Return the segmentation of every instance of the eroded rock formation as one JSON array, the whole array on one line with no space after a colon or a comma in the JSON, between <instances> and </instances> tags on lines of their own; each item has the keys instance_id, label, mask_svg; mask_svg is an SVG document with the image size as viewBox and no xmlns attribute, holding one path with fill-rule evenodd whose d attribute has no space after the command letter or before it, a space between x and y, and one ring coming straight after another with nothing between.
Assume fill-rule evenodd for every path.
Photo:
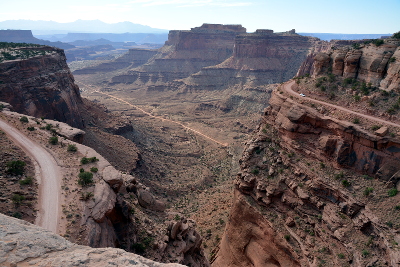
<instances>
[{"instance_id":1,"label":"eroded rock formation","mask_svg":"<svg viewBox=\"0 0 400 267\"><path fill-rule=\"evenodd\" d=\"M298 75L300 76L307 73L314 77L323 74L330 72L338 76L355 79L367 83L384 90L400 90L400 83L399 76L400 64L399 60L400 52L400 41L393 39L386 39L383 44L368 43L366 44L357 42L353 42L352 44L340 42L329 42L330 49L325 49L319 52L313 53L308 56L308 64L303 64L299 71Z\"/></svg>"}]
</instances>

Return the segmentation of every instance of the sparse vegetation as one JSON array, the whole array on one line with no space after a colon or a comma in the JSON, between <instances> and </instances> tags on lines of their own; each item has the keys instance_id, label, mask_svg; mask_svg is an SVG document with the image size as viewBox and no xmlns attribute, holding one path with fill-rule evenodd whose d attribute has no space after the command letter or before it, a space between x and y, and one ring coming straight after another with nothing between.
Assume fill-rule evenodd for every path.
<instances>
[{"instance_id":1,"label":"sparse vegetation","mask_svg":"<svg viewBox=\"0 0 400 267\"><path fill-rule=\"evenodd\" d=\"M390 190L389 188L388 195L389 197L393 197L397 195L398 191L396 188L391 188Z\"/></svg>"},{"instance_id":2,"label":"sparse vegetation","mask_svg":"<svg viewBox=\"0 0 400 267\"><path fill-rule=\"evenodd\" d=\"M36 130L35 129L34 127L27 127L27 130L32 131Z\"/></svg>"},{"instance_id":3,"label":"sparse vegetation","mask_svg":"<svg viewBox=\"0 0 400 267\"><path fill-rule=\"evenodd\" d=\"M363 194L365 195L363 196L368 196L372 193L374 189L372 187L368 187L366 189L365 187Z\"/></svg>"},{"instance_id":4,"label":"sparse vegetation","mask_svg":"<svg viewBox=\"0 0 400 267\"><path fill-rule=\"evenodd\" d=\"M94 167L91 167L90 170L91 172L96 173L98 172L98 168Z\"/></svg>"},{"instance_id":5,"label":"sparse vegetation","mask_svg":"<svg viewBox=\"0 0 400 267\"><path fill-rule=\"evenodd\" d=\"M26 116L22 116L20 119L20 121L24 123L28 123L29 121L27 117Z\"/></svg>"},{"instance_id":6,"label":"sparse vegetation","mask_svg":"<svg viewBox=\"0 0 400 267\"><path fill-rule=\"evenodd\" d=\"M23 200L25 200L25 196L18 194L14 194L12 197L12 201L16 204L18 205L22 203Z\"/></svg>"},{"instance_id":7,"label":"sparse vegetation","mask_svg":"<svg viewBox=\"0 0 400 267\"><path fill-rule=\"evenodd\" d=\"M78 176L79 177L78 184L82 186L86 186L92 184L93 182L93 173L89 172L80 172Z\"/></svg>"},{"instance_id":8,"label":"sparse vegetation","mask_svg":"<svg viewBox=\"0 0 400 267\"><path fill-rule=\"evenodd\" d=\"M32 185L33 183L33 178L29 176L24 179L20 180L19 179L19 184L22 185Z\"/></svg>"},{"instance_id":9,"label":"sparse vegetation","mask_svg":"<svg viewBox=\"0 0 400 267\"><path fill-rule=\"evenodd\" d=\"M77 150L77 149L76 145L70 144L69 144L67 148L67 151L70 152L76 152Z\"/></svg>"},{"instance_id":10,"label":"sparse vegetation","mask_svg":"<svg viewBox=\"0 0 400 267\"><path fill-rule=\"evenodd\" d=\"M352 184L347 180L342 180L341 184L342 182L342 186L347 187L348 187Z\"/></svg>"},{"instance_id":11,"label":"sparse vegetation","mask_svg":"<svg viewBox=\"0 0 400 267\"><path fill-rule=\"evenodd\" d=\"M92 163L100 160L95 157L87 158L88 157L83 157L80 162L82 163L80 164L85 164Z\"/></svg>"},{"instance_id":12,"label":"sparse vegetation","mask_svg":"<svg viewBox=\"0 0 400 267\"><path fill-rule=\"evenodd\" d=\"M83 192L81 193L81 197L80 199L84 201L87 201L93 197L95 195L91 192Z\"/></svg>"},{"instance_id":13,"label":"sparse vegetation","mask_svg":"<svg viewBox=\"0 0 400 267\"><path fill-rule=\"evenodd\" d=\"M58 137L57 136L53 136L49 138L49 143L53 145L57 145L58 143Z\"/></svg>"},{"instance_id":14,"label":"sparse vegetation","mask_svg":"<svg viewBox=\"0 0 400 267\"><path fill-rule=\"evenodd\" d=\"M338 256L339 259L344 259L345 257L346 256L342 253L339 253Z\"/></svg>"},{"instance_id":15,"label":"sparse vegetation","mask_svg":"<svg viewBox=\"0 0 400 267\"><path fill-rule=\"evenodd\" d=\"M6 164L7 168L6 172L9 174L14 175L22 175L24 172L24 168L26 164L25 162L20 160L15 160L17 161L11 161Z\"/></svg>"}]
</instances>

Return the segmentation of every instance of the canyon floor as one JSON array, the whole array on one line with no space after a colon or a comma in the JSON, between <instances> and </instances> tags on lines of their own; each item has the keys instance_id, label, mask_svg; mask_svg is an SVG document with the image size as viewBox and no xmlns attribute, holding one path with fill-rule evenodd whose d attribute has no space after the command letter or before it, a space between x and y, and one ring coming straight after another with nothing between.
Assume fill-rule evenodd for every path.
<instances>
[{"instance_id":1,"label":"canyon floor","mask_svg":"<svg viewBox=\"0 0 400 267\"><path fill-rule=\"evenodd\" d=\"M141 159L132 173L139 178L140 182L154 189L156 194L167 202L168 211L176 214L194 219L197 223L200 231L205 238L204 245L207 254L212 255L222 236L225 225L227 221L232 200L233 181L238 171L238 160L241 154L244 143L256 127L259 121L261 113L267 104L271 87L267 86L264 91L256 93L262 103L249 108L248 106L237 109L233 112L225 112L216 107L227 100L233 94L255 94L251 91L243 92L243 88L238 88L227 91L183 92L165 90L152 92L144 86L121 84L111 85L106 82L114 73L88 75L74 75L76 82L79 86L83 97L106 106L109 110L129 119L132 123L134 131L123 135L133 141L140 149Z\"/></svg>"}]
</instances>

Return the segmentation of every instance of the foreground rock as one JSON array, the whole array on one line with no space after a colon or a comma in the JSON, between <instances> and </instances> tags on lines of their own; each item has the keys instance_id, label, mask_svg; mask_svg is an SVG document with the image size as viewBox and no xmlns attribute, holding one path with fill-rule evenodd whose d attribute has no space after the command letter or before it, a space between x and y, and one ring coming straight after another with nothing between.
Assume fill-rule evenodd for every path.
<instances>
[{"instance_id":1,"label":"foreground rock","mask_svg":"<svg viewBox=\"0 0 400 267\"><path fill-rule=\"evenodd\" d=\"M126 252L120 249L110 248L97 249L74 244L55 234L26 222L0 214L0 264L3 266L18 266L22 265L37 266L61 266L65 267L72 266L144 266L158 267L165 266L173 267L183 265L177 264L163 264L155 262L134 254Z\"/></svg>"}]
</instances>

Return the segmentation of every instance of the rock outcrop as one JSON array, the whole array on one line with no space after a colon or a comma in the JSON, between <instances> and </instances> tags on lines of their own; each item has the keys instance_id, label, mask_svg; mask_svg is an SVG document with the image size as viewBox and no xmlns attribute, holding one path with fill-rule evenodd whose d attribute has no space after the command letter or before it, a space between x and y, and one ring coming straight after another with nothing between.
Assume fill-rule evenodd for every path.
<instances>
[{"instance_id":1,"label":"rock outcrop","mask_svg":"<svg viewBox=\"0 0 400 267\"><path fill-rule=\"evenodd\" d=\"M177 267L182 265L174 263L166 264L158 263L120 249L112 248L93 248L74 244L55 234L26 222L0 214L0 264L3 266L20 266L24 265L35 266L65 266L65 267L82 265L87 266L107 266L111 265L122 266L139 266L143 267L147 266L156 267Z\"/></svg>"},{"instance_id":2,"label":"rock outcrop","mask_svg":"<svg viewBox=\"0 0 400 267\"><path fill-rule=\"evenodd\" d=\"M396 193L388 194L388 189L397 185L400 175L400 141L394 138L370 133L351 123L324 116L311 107L298 103L274 90L270 103L252 140L247 143L240 162L241 169L235 181L235 193L233 206L218 253L213 260L212 266L368 266L378 265L400 266L400 252L396 241L400 239L397 230L397 215L392 212L399 198Z\"/></svg>"},{"instance_id":3,"label":"rock outcrop","mask_svg":"<svg viewBox=\"0 0 400 267\"><path fill-rule=\"evenodd\" d=\"M377 44L373 42L360 43L355 41L351 43L335 42L327 43L330 48L311 53L308 57L307 64L304 64L299 70L298 77L307 73L314 77L331 72L336 75L345 78L352 78L367 83L371 83L371 85L387 91L394 90L400 90L400 64L399 60L400 52L400 41L396 39L388 39L382 40Z\"/></svg>"},{"instance_id":4,"label":"rock outcrop","mask_svg":"<svg viewBox=\"0 0 400 267\"><path fill-rule=\"evenodd\" d=\"M68 68L63 50L52 47L34 47L25 49L28 50L42 51L44 55L35 56L25 59L19 59L3 61L0 65L0 100L9 103L13 106L14 111L37 117L43 117L60 121L65 122L74 127L83 128L84 124L80 113L79 106L82 102L78 87L74 82L74 78Z\"/></svg>"}]
</instances>

